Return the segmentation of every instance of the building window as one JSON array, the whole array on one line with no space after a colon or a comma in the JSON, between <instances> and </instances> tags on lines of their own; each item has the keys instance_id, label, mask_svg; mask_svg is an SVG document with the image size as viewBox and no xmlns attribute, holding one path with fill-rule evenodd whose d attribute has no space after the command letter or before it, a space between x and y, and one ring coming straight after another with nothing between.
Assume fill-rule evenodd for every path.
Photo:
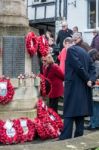
<instances>
[{"instance_id":1,"label":"building window","mask_svg":"<svg viewBox=\"0 0 99 150\"><path fill-rule=\"evenodd\" d=\"M96 0L88 0L88 28L93 29L91 28L96 28Z\"/></svg>"}]
</instances>

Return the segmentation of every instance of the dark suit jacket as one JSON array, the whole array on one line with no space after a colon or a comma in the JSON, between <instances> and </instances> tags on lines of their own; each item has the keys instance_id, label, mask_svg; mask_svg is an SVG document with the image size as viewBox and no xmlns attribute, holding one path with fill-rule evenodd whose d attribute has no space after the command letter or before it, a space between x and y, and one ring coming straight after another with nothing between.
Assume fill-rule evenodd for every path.
<instances>
[{"instance_id":1,"label":"dark suit jacket","mask_svg":"<svg viewBox=\"0 0 99 150\"><path fill-rule=\"evenodd\" d=\"M58 36L56 42L58 44L60 44L60 52L63 48L63 43L64 39L68 37L72 37L73 32L71 31L73 30L67 29L66 31L62 30L59 31Z\"/></svg>"}]
</instances>

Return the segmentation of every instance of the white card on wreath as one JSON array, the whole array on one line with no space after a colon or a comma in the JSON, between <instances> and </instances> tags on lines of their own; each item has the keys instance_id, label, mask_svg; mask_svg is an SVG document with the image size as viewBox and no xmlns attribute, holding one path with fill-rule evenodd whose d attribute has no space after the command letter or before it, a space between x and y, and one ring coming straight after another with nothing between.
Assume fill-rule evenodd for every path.
<instances>
[{"instance_id":1,"label":"white card on wreath","mask_svg":"<svg viewBox=\"0 0 99 150\"><path fill-rule=\"evenodd\" d=\"M10 138L15 136L16 132L14 128L10 128L12 129L7 129L6 132L7 136L10 137Z\"/></svg>"},{"instance_id":2,"label":"white card on wreath","mask_svg":"<svg viewBox=\"0 0 99 150\"><path fill-rule=\"evenodd\" d=\"M9 120L7 120L4 126L5 129L9 129L10 130L12 128L13 124L14 123Z\"/></svg>"},{"instance_id":3,"label":"white card on wreath","mask_svg":"<svg viewBox=\"0 0 99 150\"><path fill-rule=\"evenodd\" d=\"M6 96L7 92L7 82L0 82L0 96Z\"/></svg>"},{"instance_id":4,"label":"white card on wreath","mask_svg":"<svg viewBox=\"0 0 99 150\"><path fill-rule=\"evenodd\" d=\"M20 120L21 126L23 127L27 127L27 120Z\"/></svg>"},{"instance_id":5,"label":"white card on wreath","mask_svg":"<svg viewBox=\"0 0 99 150\"><path fill-rule=\"evenodd\" d=\"M54 121L55 119L56 118L52 115L50 115L50 119Z\"/></svg>"}]
</instances>

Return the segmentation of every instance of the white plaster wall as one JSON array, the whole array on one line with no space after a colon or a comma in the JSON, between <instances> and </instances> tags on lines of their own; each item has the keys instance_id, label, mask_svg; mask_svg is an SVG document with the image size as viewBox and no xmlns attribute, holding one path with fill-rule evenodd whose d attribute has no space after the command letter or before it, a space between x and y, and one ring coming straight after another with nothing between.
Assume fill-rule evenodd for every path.
<instances>
[{"instance_id":1,"label":"white plaster wall","mask_svg":"<svg viewBox=\"0 0 99 150\"><path fill-rule=\"evenodd\" d=\"M29 20L34 20L35 18L35 8L29 7L28 8L28 16Z\"/></svg>"},{"instance_id":2,"label":"white plaster wall","mask_svg":"<svg viewBox=\"0 0 99 150\"><path fill-rule=\"evenodd\" d=\"M44 14L45 10L43 6L41 7L37 7L36 19L43 19L44 18Z\"/></svg>"},{"instance_id":3,"label":"white plaster wall","mask_svg":"<svg viewBox=\"0 0 99 150\"><path fill-rule=\"evenodd\" d=\"M74 7L72 4L68 4L70 3L74 1L75 0L68 0L67 16L67 18L68 24L70 28L73 28L73 26L78 26L79 30L79 31L83 32L87 27L87 0L76 0L76 5L78 6Z\"/></svg>"},{"instance_id":4,"label":"white plaster wall","mask_svg":"<svg viewBox=\"0 0 99 150\"><path fill-rule=\"evenodd\" d=\"M32 5L33 1L34 0L28 0L28 6L31 5Z\"/></svg>"},{"instance_id":5,"label":"white plaster wall","mask_svg":"<svg viewBox=\"0 0 99 150\"><path fill-rule=\"evenodd\" d=\"M70 3L74 1L75 0L68 0L67 16L67 20L69 28L71 28L71 30L74 26L78 26L80 32L82 32L83 37L84 41L88 42L90 44L92 40L93 36L92 34L92 30L87 29L87 18L88 20L87 15L87 0L76 0L76 6L75 8L72 4L68 4Z\"/></svg>"},{"instance_id":6,"label":"white plaster wall","mask_svg":"<svg viewBox=\"0 0 99 150\"><path fill-rule=\"evenodd\" d=\"M63 9L64 5L63 7L64 3L65 0L62 0L61 3L61 17L64 17L63 16ZM57 17L60 17L59 14L59 0L57 0Z\"/></svg>"},{"instance_id":7,"label":"white plaster wall","mask_svg":"<svg viewBox=\"0 0 99 150\"><path fill-rule=\"evenodd\" d=\"M55 16L55 5L51 6L47 6L46 11L46 18L50 18Z\"/></svg>"}]
</instances>

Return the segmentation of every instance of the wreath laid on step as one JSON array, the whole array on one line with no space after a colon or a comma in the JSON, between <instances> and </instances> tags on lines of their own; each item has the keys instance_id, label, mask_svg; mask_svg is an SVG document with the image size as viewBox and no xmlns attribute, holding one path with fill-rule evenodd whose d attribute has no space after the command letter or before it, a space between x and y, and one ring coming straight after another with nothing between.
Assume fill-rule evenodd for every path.
<instances>
[{"instance_id":1,"label":"wreath laid on step","mask_svg":"<svg viewBox=\"0 0 99 150\"><path fill-rule=\"evenodd\" d=\"M54 109L48 108L49 117L50 117L52 123L55 128L59 128L60 132L63 128L63 123L61 117L54 111L52 110Z\"/></svg>"},{"instance_id":2,"label":"wreath laid on step","mask_svg":"<svg viewBox=\"0 0 99 150\"><path fill-rule=\"evenodd\" d=\"M38 52L40 53L41 57L44 56L45 56L49 53L48 52L49 47L47 39L46 40L45 36L39 36L38 39L38 46L39 44Z\"/></svg>"},{"instance_id":3,"label":"wreath laid on step","mask_svg":"<svg viewBox=\"0 0 99 150\"><path fill-rule=\"evenodd\" d=\"M26 142L27 141L32 141L34 139L36 132L34 122L27 118L21 118L17 119L4 121L0 120L0 142L4 144L22 143Z\"/></svg>"},{"instance_id":4,"label":"wreath laid on step","mask_svg":"<svg viewBox=\"0 0 99 150\"><path fill-rule=\"evenodd\" d=\"M22 132L22 134L20 138L20 142L23 143L27 141L32 141L33 140L35 136L35 131L36 133L35 128L34 122L27 118L20 118L19 120Z\"/></svg>"},{"instance_id":5,"label":"wreath laid on step","mask_svg":"<svg viewBox=\"0 0 99 150\"><path fill-rule=\"evenodd\" d=\"M54 138L59 137L60 133L60 131L63 127L63 123L61 118L51 109L47 107L47 106L42 99L41 97L38 101L37 106L37 117L34 121L36 130L41 139L45 140L43 139Z\"/></svg>"},{"instance_id":6,"label":"wreath laid on step","mask_svg":"<svg viewBox=\"0 0 99 150\"><path fill-rule=\"evenodd\" d=\"M11 83L10 80L11 79L1 78L0 79L0 104L3 104L4 105L12 101L14 94L14 88Z\"/></svg>"},{"instance_id":7,"label":"wreath laid on step","mask_svg":"<svg viewBox=\"0 0 99 150\"><path fill-rule=\"evenodd\" d=\"M25 41L26 39L26 45L27 51L31 57L37 52L38 44L37 36L32 32L29 32L27 35Z\"/></svg>"},{"instance_id":8,"label":"wreath laid on step","mask_svg":"<svg viewBox=\"0 0 99 150\"><path fill-rule=\"evenodd\" d=\"M4 121L1 122L0 127L1 131L0 132L0 142L4 144L8 144L17 143L19 142L19 135L20 137L19 127L21 127L17 124L18 123L10 120L8 120L4 122Z\"/></svg>"}]
</instances>

